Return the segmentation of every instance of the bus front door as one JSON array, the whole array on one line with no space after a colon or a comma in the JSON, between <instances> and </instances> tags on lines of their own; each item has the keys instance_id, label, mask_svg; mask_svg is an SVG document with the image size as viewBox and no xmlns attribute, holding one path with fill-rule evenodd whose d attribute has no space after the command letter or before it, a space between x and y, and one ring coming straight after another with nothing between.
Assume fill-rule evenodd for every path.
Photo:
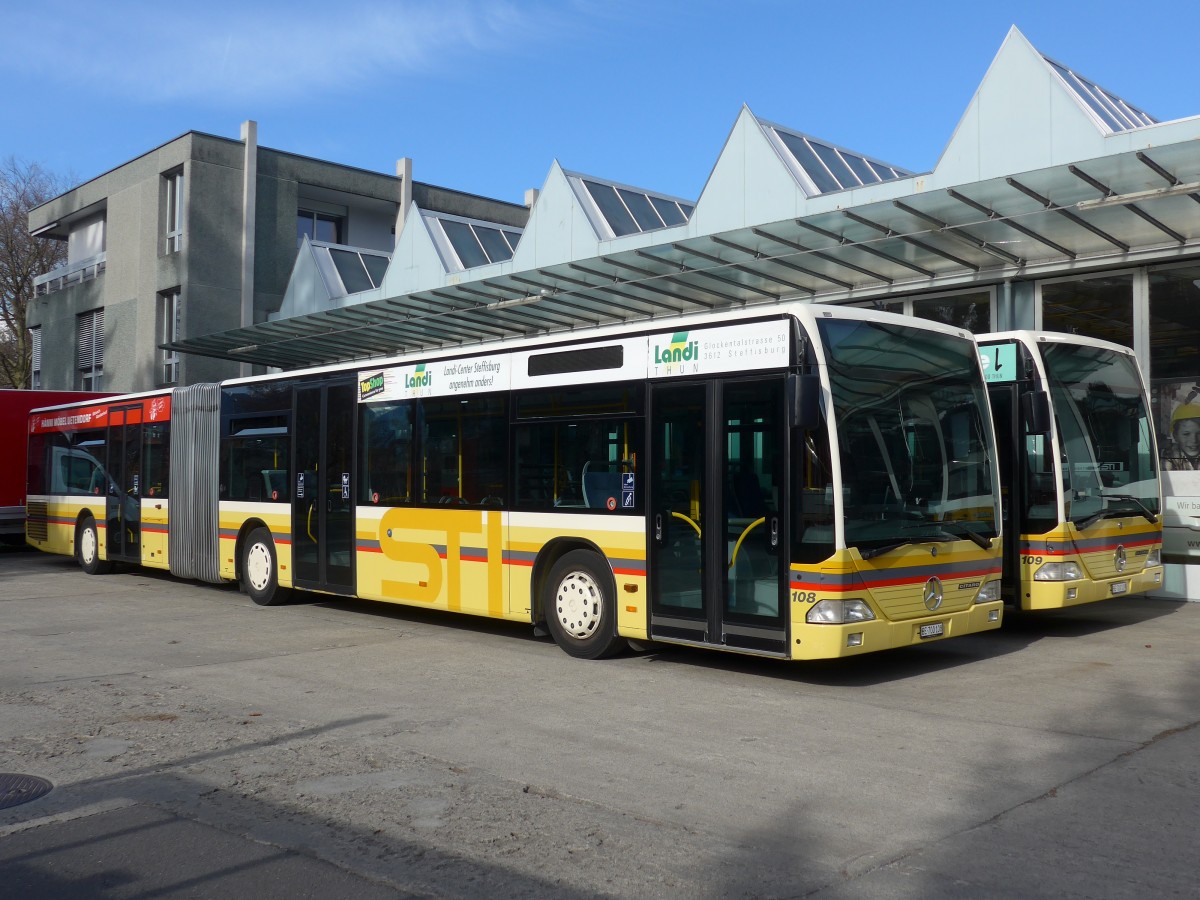
<instances>
[{"instance_id":1,"label":"bus front door","mask_svg":"<svg viewBox=\"0 0 1200 900\"><path fill-rule=\"evenodd\" d=\"M140 469L142 422L142 407L140 403L130 406L114 407L109 410L106 438L108 480L104 488L106 495L106 551L108 559L140 562L141 547L140 536L140 500L141 490Z\"/></svg>"},{"instance_id":2,"label":"bus front door","mask_svg":"<svg viewBox=\"0 0 1200 900\"><path fill-rule=\"evenodd\" d=\"M784 383L782 378L758 378L654 385L651 398L651 479L649 541L652 638L728 646L780 655L787 653L787 546L785 509L788 437L784 412Z\"/></svg>"},{"instance_id":3,"label":"bus front door","mask_svg":"<svg viewBox=\"0 0 1200 900\"><path fill-rule=\"evenodd\" d=\"M296 587L349 594L354 592L354 498L352 481L356 384L350 382L296 387L294 403L294 483L292 504L293 576Z\"/></svg>"},{"instance_id":4,"label":"bus front door","mask_svg":"<svg viewBox=\"0 0 1200 900\"><path fill-rule=\"evenodd\" d=\"M1023 591L1020 566L1022 513L1028 502L1025 480L1031 476L1025 471L1024 460L1026 437L1025 424L1020 416L1019 389L1016 383L988 384L988 392L996 437L1000 477L1003 546L1002 595L1006 603L1020 608Z\"/></svg>"}]
</instances>

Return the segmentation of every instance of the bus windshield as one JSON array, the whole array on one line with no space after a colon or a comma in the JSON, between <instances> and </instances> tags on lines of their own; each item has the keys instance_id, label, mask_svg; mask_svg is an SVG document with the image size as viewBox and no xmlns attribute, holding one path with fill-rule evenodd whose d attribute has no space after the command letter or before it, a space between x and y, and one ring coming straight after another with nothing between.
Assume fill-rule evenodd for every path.
<instances>
[{"instance_id":1,"label":"bus windshield","mask_svg":"<svg viewBox=\"0 0 1200 900\"><path fill-rule=\"evenodd\" d=\"M1141 516L1153 522L1159 510L1158 475L1149 415L1137 369L1129 356L1104 348L1062 343L1041 344L1062 454L1066 517L1082 529L1103 518Z\"/></svg>"},{"instance_id":2,"label":"bus windshield","mask_svg":"<svg viewBox=\"0 0 1200 900\"><path fill-rule=\"evenodd\" d=\"M833 406L829 418L835 423L841 463L845 542L868 558L911 543L971 540L985 548L998 533L999 520L986 396L978 372L977 352L971 340L917 327L861 321L820 320Z\"/></svg>"}]
</instances>

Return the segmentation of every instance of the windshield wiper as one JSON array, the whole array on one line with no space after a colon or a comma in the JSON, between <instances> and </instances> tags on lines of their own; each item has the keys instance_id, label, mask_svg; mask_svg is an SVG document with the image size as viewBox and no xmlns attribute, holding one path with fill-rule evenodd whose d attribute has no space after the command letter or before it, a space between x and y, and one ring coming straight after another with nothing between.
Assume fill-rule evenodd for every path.
<instances>
[{"instance_id":1,"label":"windshield wiper","mask_svg":"<svg viewBox=\"0 0 1200 900\"><path fill-rule=\"evenodd\" d=\"M860 554L863 559L869 559L883 554L907 545L914 545L924 543L940 543L957 540L958 536L940 528L929 534L900 539L890 543L864 550L860 549ZM920 524L905 526L905 530L920 528L931 528L933 523L924 523Z\"/></svg>"},{"instance_id":2,"label":"windshield wiper","mask_svg":"<svg viewBox=\"0 0 1200 900\"><path fill-rule=\"evenodd\" d=\"M1139 499L1131 495L1125 494L1105 494L1104 497L1132 502L1138 509L1143 517L1152 524L1156 524L1158 521L1157 515Z\"/></svg>"},{"instance_id":3,"label":"windshield wiper","mask_svg":"<svg viewBox=\"0 0 1200 900\"><path fill-rule=\"evenodd\" d=\"M964 522L949 520L939 523L946 532L958 537L966 537L982 549L991 549L993 539L973 530Z\"/></svg>"},{"instance_id":4,"label":"windshield wiper","mask_svg":"<svg viewBox=\"0 0 1200 900\"><path fill-rule=\"evenodd\" d=\"M883 554L907 545L919 543L919 539L906 539L864 550L860 549L860 555L862 559L869 559Z\"/></svg>"},{"instance_id":5,"label":"windshield wiper","mask_svg":"<svg viewBox=\"0 0 1200 900\"><path fill-rule=\"evenodd\" d=\"M1130 514L1131 510L1115 508L1107 508L1096 512L1075 523L1078 530L1085 530L1098 521L1102 519L1118 518ZM1157 516L1139 500L1131 495L1123 494L1103 494L1102 498L1129 501L1138 507L1138 513L1152 524L1156 524L1158 520Z\"/></svg>"}]
</instances>

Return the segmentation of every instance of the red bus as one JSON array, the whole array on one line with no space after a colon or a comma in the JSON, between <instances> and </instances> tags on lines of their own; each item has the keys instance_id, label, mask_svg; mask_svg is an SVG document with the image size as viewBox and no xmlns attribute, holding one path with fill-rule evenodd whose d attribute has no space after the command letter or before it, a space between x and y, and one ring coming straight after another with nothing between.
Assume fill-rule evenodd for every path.
<instances>
[{"instance_id":1,"label":"red bus","mask_svg":"<svg viewBox=\"0 0 1200 900\"><path fill-rule=\"evenodd\" d=\"M0 539L6 543L23 543L26 508L26 428L29 412L36 408L110 396L110 394L86 392L0 389L0 442L5 448L6 465L0 466Z\"/></svg>"}]
</instances>

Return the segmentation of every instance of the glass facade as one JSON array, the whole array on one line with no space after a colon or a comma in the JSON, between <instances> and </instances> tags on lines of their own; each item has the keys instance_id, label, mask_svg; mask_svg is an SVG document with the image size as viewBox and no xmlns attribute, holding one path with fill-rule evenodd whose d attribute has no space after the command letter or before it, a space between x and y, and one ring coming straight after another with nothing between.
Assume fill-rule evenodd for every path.
<instances>
[{"instance_id":1,"label":"glass facade","mask_svg":"<svg viewBox=\"0 0 1200 900\"><path fill-rule=\"evenodd\" d=\"M1133 273L1125 273L1077 280L1048 282L1041 285L1042 305L1042 330L1077 334L1106 340L1130 347L1134 347L1133 318Z\"/></svg>"},{"instance_id":2,"label":"glass facade","mask_svg":"<svg viewBox=\"0 0 1200 900\"><path fill-rule=\"evenodd\" d=\"M1164 512L1164 559L1168 562L1200 562L1200 476L1200 265L1150 271L1149 276L1149 376L1151 399L1163 468Z\"/></svg>"}]
</instances>

